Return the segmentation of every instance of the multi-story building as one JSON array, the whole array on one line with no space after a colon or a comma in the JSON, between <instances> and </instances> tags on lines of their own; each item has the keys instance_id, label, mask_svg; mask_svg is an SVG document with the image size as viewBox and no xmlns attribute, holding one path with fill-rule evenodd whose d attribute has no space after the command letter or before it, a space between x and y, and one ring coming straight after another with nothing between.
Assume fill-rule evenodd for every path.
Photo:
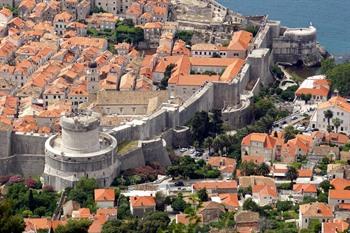
<instances>
[{"instance_id":1,"label":"multi-story building","mask_svg":"<svg viewBox=\"0 0 350 233\"><path fill-rule=\"evenodd\" d=\"M327 101L330 89L329 81L327 80L326 79L324 75L318 75L316 76L308 77L308 78L304 80L295 93L297 97L297 99L301 100L303 95L311 95L311 99L307 102L311 104L316 104Z\"/></svg>"},{"instance_id":2,"label":"multi-story building","mask_svg":"<svg viewBox=\"0 0 350 233\"><path fill-rule=\"evenodd\" d=\"M74 19L73 15L65 11L61 13L56 15L53 22L55 31L58 35L63 35L67 28L68 28L68 24L74 20Z\"/></svg>"},{"instance_id":3,"label":"multi-story building","mask_svg":"<svg viewBox=\"0 0 350 233\"><path fill-rule=\"evenodd\" d=\"M98 30L113 30L115 29L115 25L117 21L118 17L114 16L112 13L94 13L94 14L86 19L89 28L94 28Z\"/></svg>"},{"instance_id":4,"label":"multi-story building","mask_svg":"<svg viewBox=\"0 0 350 233\"><path fill-rule=\"evenodd\" d=\"M91 8L91 1L87 0L84 0L80 2L79 3L76 10L76 16L77 20L85 20L88 15L89 15Z\"/></svg>"},{"instance_id":5,"label":"multi-story building","mask_svg":"<svg viewBox=\"0 0 350 233\"><path fill-rule=\"evenodd\" d=\"M277 189L275 185L259 184L257 184L252 187L252 195L253 199L257 204L261 206L270 205L274 203L278 200L278 194Z\"/></svg>"},{"instance_id":6,"label":"multi-story building","mask_svg":"<svg viewBox=\"0 0 350 233\"><path fill-rule=\"evenodd\" d=\"M275 160L276 154L276 145L277 139L265 133L252 133L243 138L241 145L241 156L245 155L262 156L264 157L264 161L271 161Z\"/></svg>"},{"instance_id":7,"label":"multi-story building","mask_svg":"<svg viewBox=\"0 0 350 233\"><path fill-rule=\"evenodd\" d=\"M155 211L156 203L155 198L151 196L132 196L134 197L130 197L130 207L131 213L133 216L142 217L147 213Z\"/></svg>"},{"instance_id":8,"label":"multi-story building","mask_svg":"<svg viewBox=\"0 0 350 233\"><path fill-rule=\"evenodd\" d=\"M314 219L318 220L322 223L323 222L327 222L333 219L333 214L332 207L328 204L320 202L314 202L312 203L304 204L299 206L299 227L303 229L308 228L310 221Z\"/></svg>"},{"instance_id":9,"label":"multi-story building","mask_svg":"<svg viewBox=\"0 0 350 233\"><path fill-rule=\"evenodd\" d=\"M312 116L310 120L310 124L311 128L316 129L316 128L323 131L327 131L328 126L328 122L332 130L344 133L350 135L350 103L348 103L346 99L339 96L335 96L330 99L326 102L319 104L316 110ZM333 118L334 119L338 118L340 122L340 126L336 127L333 122ZM329 112L327 111L331 111L333 116L329 119L325 117L325 112Z\"/></svg>"}]
</instances>

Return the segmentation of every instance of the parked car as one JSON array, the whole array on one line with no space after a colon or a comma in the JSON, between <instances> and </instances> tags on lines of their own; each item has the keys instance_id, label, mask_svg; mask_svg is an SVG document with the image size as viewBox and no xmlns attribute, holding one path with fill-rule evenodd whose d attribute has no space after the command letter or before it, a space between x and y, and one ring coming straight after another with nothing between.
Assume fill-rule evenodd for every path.
<instances>
[{"instance_id":1,"label":"parked car","mask_svg":"<svg viewBox=\"0 0 350 233\"><path fill-rule=\"evenodd\" d=\"M298 131L305 131L306 127L305 129L305 126L300 126L296 128Z\"/></svg>"},{"instance_id":2,"label":"parked car","mask_svg":"<svg viewBox=\"0 0 350 233\"><path fill-rule=\"evenodd\" d=\"M178 181L177 181L173 184L177 187L181 187L184 186L184 182L180 180Z\"/></svg>"},{"instance_id":3,"label":"parked car","mask_svg":"<svg viewBox=\"0 0 350 233\"><path fill-rule=\"evenodd\" d=\"M180 151L182 153L187 151L189 149L185 148L181 148Z\"/></svg>"}]
</instances>

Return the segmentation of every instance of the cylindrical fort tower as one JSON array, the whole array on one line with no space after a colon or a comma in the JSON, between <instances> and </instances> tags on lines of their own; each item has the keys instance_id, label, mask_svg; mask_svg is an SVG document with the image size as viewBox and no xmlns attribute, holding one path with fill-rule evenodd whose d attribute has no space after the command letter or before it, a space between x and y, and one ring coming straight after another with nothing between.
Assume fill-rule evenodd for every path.
<instances>
[{"instance_id":1,"label":"cylindrical fort tower","mask_svg":"<svg viewBox=\"0 0 350 233\"><path fill-rule=\"evenodd\" d=\"M84 177L95 178L100 186L109 186L119 171L120 163L116 156L117 142L115 138L108 134L99 131L100 122L98 113L87 112L77 114L61 116L60 123L62 130L62 134L53 136L48 139L45 144L45 163L44 176L45 184L49 184L56 190L61 190L67 187L72 187L80 178Z\"/></svg>"}]
</instances>

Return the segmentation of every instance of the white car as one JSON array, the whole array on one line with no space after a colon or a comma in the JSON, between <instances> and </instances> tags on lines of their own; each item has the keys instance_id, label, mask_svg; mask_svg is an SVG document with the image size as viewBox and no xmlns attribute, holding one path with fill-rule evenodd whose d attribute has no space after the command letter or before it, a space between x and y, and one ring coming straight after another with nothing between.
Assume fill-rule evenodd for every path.
<instances>
[{"instance_id":1,"label":"white car","mask_svg":"<svg viewBox=\"0 0 350 233\"><path fill-rule=\"evenodd\" d=\"M187 151L189 149L185 148L181 148L180 151L182 153Z\"/></svg>"},{"instance_id":2,"label":"white car","mask_svg":"<svg viewBox=\"0 0 350 233\"><path fill-rule=\"evenodd\" d=\"M296 130L301 131L305 131L306 130L305 126L300 126L296 128L298 129Z\"/></svg>"}]
</instances>

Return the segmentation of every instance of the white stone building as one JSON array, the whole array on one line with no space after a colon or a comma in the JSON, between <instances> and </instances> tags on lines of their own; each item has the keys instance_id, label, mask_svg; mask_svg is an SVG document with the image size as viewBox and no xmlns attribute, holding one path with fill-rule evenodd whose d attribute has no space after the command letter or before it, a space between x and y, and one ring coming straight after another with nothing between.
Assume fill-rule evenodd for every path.
<instances>
[{"instance_id":1,"label":"white stone building","mask_svg":"<svg viewBox=\"0 0 350 233\"><path fill-rule=\"evenodd\" d=\"M325 102L318 105L317 109L312 116L310 120L310 124L311 128L320 130L327 131L328 121L324 114L327 110L332 111L333 117L329 121L332 130L344 133L350 135L350 105L347 100L339 96L336 96ZM338 129L334 126L333 121L336 117L341 121L339 128Z\"/></svg>"}]
</instances>

